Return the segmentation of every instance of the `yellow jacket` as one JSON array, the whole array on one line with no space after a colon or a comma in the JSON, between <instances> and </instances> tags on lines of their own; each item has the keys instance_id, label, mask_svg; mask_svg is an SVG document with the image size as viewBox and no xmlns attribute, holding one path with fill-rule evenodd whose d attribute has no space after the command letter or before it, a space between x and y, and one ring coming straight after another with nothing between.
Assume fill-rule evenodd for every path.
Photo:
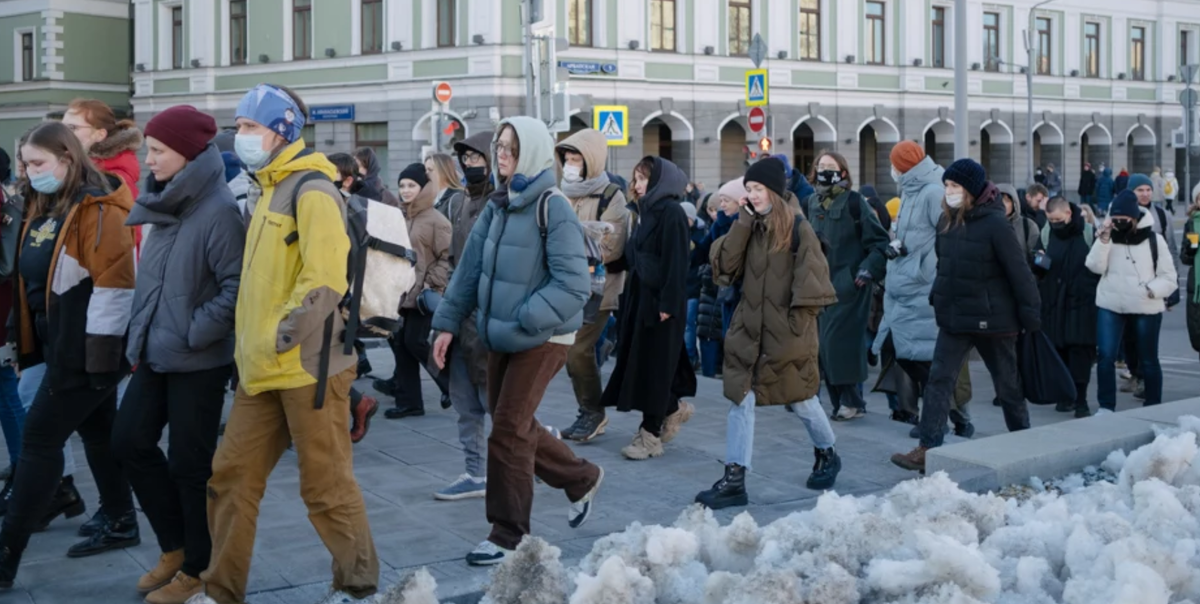
<instances>
[{"instance_id":1,"label":"yellow jacket","mask_svg":"<svg viewBox=\"0 0 1200 604\"><path fill-rule=\"evenodd\" d=\"M343 354L342 339L344 324L337 307L348 289L347 265L350 243L344 227L346 210L343 198L332 183L338 172L323 154L306 152L302 139L288 146L272 162L254 174L259 186L252 186L248 201L256 205L248 227L241 282L236 311L236 359L241 387L251 396L267 391L293 389L316 384L326 319L333 315L334 329L331 345L329 375L334 375L354 365L355 356ZM315 171L328 177L303 184L294 215L290 199L304 174ZM297 240L289 245L288 236L296 232Z\"/></svg>"}]
</instances>

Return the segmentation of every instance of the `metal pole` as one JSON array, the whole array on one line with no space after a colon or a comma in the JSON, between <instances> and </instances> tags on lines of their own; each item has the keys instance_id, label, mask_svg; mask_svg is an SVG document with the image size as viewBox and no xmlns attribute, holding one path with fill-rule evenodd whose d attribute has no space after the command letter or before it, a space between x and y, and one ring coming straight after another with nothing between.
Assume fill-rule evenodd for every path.
<instances>
[{"instance_id":1,"label":"metal pole","mask_svg":"<svg viewBox=\"0 0 1200 604\"><path fill-rule=\"evenodd\" d=\"M1190 173L1191 163L1190 159L1192 150L1192 146L1196 141L1193 140L1193 108L1184 106L1184 125L1185 131L1184 142L1185 167L1184 176L1185 176L1184 185L1181 192L1188 196L1187 203L1184 208L1190 208L1195 201L1191 192L1193 186ZM1191 78L1189 77L1186 83L1186 89L1191 91ZM1189 72L1187 75L1192 76Z\"/></svg>"},{"instance_id":2,"label":"metal pole","mask_svg":"<svg viewBox=\"0 0 1200 604\"><path fill-rule=\"evenodd\" d=\"M1027 151L1027 172L1026 187L1034 182L1034 154L1033 91L1034 52L1033 47L1033 10L1030 14L1030 28L1026 32L1027 65L1026 70L1027 98L1027 137L1026 141Z\"/></svg>"},{"instance_id":3,"label":"metal pole","mask_svg":"<svg viewBox=\"0 0 1200 604\"><path fill-rule=\"evenodd\" d=\"M536 98L535 94L534 81L533 55L532 48L533 41L531 0L522 0L521 7L524 36L524 67L523 71L526 87L525 115L530 116L536 115L535 106Z\"/></svg>"},{"instance_id":4,"label":"metal pole","mask_svg":"<svg viewBox=\"0 0 1200 604\"><path fill-rule=\"evenodd\" d=\"M954 151L956 159L969 157L969 146L968 142L969 126L968 95L967 42L968 33L967 24L967 0L956 0L954 9L955 17L955 68L955 122Z\"/></svg>"}]
</instances>

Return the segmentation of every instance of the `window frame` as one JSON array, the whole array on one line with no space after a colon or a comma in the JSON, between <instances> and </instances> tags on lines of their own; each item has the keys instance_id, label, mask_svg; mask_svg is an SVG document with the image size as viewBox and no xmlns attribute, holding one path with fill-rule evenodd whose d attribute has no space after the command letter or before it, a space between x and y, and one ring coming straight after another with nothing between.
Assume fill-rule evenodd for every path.
<instances>
[{"instance_id":1,"label":"window frame","mask_svg":"<svg viewBox=\"0 0 1200 604\"><path fill-rule=\"evenodd\" d=\"M930 63L932 67L942 68L946 67L946 44L947 40L946 19L946 7L934 5L930 7L930 24L931 28L930 33ZM940 50L939 47L939 32L940 34Z\"/></svg>"},{"instance_id":2,"label":"window frame","mask_svg":"<svg viewBox=\"0 0 1200 604\"><path fill-rule=\"evenodd\" d=\"M1101 60L1102 26L1099 22L1089 21L1084 21L1084 77L1091 78L1097 78L1101 77ZM1090 27L1094 27L1095 36L1088 32Z\"/></svg>"},{"instance_id":3,"label":"window frame","mask_svg":"<svg viewBox=\"0 0 1200 604\"><path fill-rule=\"evenodd\" d=\"M14 75L19 75L19 82L25 82L33 81L36 77L36 66L37 62L36 43L36 35L34 29L21 30L19 29L14 32L17 37L17 41L20 52L17 58L19 62L19 71ZM27 37L29 41L28 48L26 44Z\"/></svg>"},{"instance_id":4,"label":"window frame","mask_svg":"<svg viewBox=\"0 0 1200 604\"><path fill-rule=\"evenodd\" d=\"M292 0L292 60L309 60L313 58L313 38L314 26L312 16L313 0ZM296 26L298 18L303 19L305 25L302 37L296 34L301 33ZM303 54L296 52L301 41L306 42L303 49ZM297 3L303 1L308 3L304 6L299 6Z\"/></svg>"},{"instance_id":5,"label":"window frame","mask_svg":"<svg viewBox=\"0 0 1200 604\"><path fill-rule=\"evenodd\" d=\"M360 54L379 54L383 52L385 29L385 0L360 0ZM370 12L374 12L376 6L378 11L378 18L374 21L372 29L368 29L367 16ZM373 29L378 27L378 32Z\"/></svg>"},{"instance_id":6,"label":"window frame","mask_svg":"<svg viewBox=\"0 0 1200 604\"><path fill-rule=\"evenodd\" d=\"M1146 26L1136 25L1130 27L1129 79L1136 81L1146 81L1146 52L1147 30Z\"/></svg>"},{"instance_id":7,"label":"window frame","mask_svg":"<svg viewBox=\"0 0 1200 604\"><path fill-rule=\"evenodd\" d=\"M727 7L727 43L729 56L749 56L749 47L753 38L753 8L751 0L728 0ZM745 39L737 38L735 43L735 30L740 29L741 21L740 13L745 10L747 29L747 35ZM739 26L735 28L733 15L740 15L736 20Z\"/></svg>"},{"instance_id":8,"label":"window frame","mask_svg":"<svg viewBox=\"0 0 1200 604\"><path fill-rule=\"evenodd\" d=\"M799 15L797 36L798 42L798 59L808 61L821 61L822 53L821 0L810 0L816 8L809 8L805 6L806 0L799 0ZM815 32L804 33L804 27L807 23L815 26ZM815 56L809 56L806 52L806 41L812 43L808 47L815 52Z\"/></svg>"},{"instance_id":9,"label":"window frame","mask_svg":"<svg viewBox=\"0 0 1200 604\"><path fill-rule=\"evenodd\" d=\"M1038 15L1035 19L1035 32L1037 43L1035 48L1037 52L1035 74L1040 75L1053 75L1053 31L1054 23L1052 18ZM1046 28L1042 29L1042 23L1045 23ZM1043 35L1046 43L1042 45Z\"/></svg>"},{"instance_id":10,"label":"window frame","mask_svg":"<svg viewBox=\"0 0 1200 604\"><path fill-rule=\"evenodd\" d=\"M593 47L595 38L594 34L593 9L592 0L567 0L568 4L566 13L567 25L567 38L571 47ZM575 14L573 20L571 15L573 9ZM573 30L576 35L571 35Z\"/></svg>"},{"instance_id":11,"label":"window frame","mask_svg":"<svg viewBox=\"0 0 1200 604\"><path fill-rule=\"evenodd\" d=\"M1191 52L1191 46L1193 30L1184 28L1179 30L1179 57L1178 66L1181 68L1189 63Z\"/></svg>"},{"instance_id":12,"label":"window frame","mask_svg":"<svg viewBox=\"0 0 1200 604\"><path fill-rule=\"evenodd\" d=\"M886 65L887 59L887 3L882 0L867 0L863 6L867 9L864 14L868 35L864 36L864 63L871 65ZM880 13L876 16L869 11L871 5L879 5ZM879 48L875 49L874 40L877 26L880 40ZM878 57L872 54L872 50L878 50Z\"/></svg>"},{"instance_id":13,"label":"window frame","mask_svg":"<svg viewBox=\"0 0 1200 604\"><path fill-rule=\"evenodd\" d=\"M229 5L229 61L230 65L248 65L248 0L230 0ZM242 45L241 56L236 52L235 41L240 34ZM240 6L243 12L239 15L234 15L234 5Z\"/></svg>"},{"instance_id":14,"label":"window frame","mask_svg":"<svg viewBox=\"0 0 1200 604\"><path fill-rule=\"evenodd\" d=\"M649 9L651 13L650 26L650 51L655 52L676 52L678 41L678 6L676 0L650 0ZM658 42L655 41L655 28L653 16L657 12L659 19L659 25ZM671 42L669 46L663 43L664 34L669 30L671 37ZM667 12L666 8L669 3L671 28L666 28L666 18Z\"/></svg>"},{"instance_id":15,"label":"window frame","mask_svg":"<svg viewBox=\"0 0 1200 604\"><path fill-rule=\"evenodd\" d=\"M435 0L435 35L436 47L441 48L450 48L458 45L457 26L457 0ZM450 27L446 30L449 34L449 39L444 39L442 35L443 31L443 24L444 16ZM446 16L443 11L449 12Z\"/></svg>"},{"instance_id":16,"label":"window frame","mask_svg":"<svg viewBox=\"0 0 1200 604\"><path fill-rule=\"evenodd\" d=\"M991 72L1000 72L1000 63L999 59L1001 52L1001 25L1002 21L1000 12L984 11L983 16L984 42L984 70ZM989 16L995 17L995 25L989 25L988 21ZM993 35L994 37L994 55L989 55L988 51L992 49Z\"/></svg>"},{"instance_id":17,"label":"window frame","mask_svg":"<svg viewBox=\"0 0 1200 604\"><path fill-rule=\"evenodd\" d=\"M181 4L168 7L170 11L169 15L171 26L170 36L171 44L171 69L182 69L184 57L184 27L183 6Z\"/></svg>"}]
</instances>

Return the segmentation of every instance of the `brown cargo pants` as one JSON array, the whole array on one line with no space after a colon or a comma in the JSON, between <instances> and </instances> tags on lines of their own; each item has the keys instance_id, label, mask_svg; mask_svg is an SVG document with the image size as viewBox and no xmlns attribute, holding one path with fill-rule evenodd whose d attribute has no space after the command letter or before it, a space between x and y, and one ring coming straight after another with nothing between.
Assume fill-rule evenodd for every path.
<instances>
[{"instance_id":1,"label":"brown cargo pants","mask_svg":"<svg viewBox=\"0 0 1200 604\"><path fill-rule=\"evenodd\" d=\"M208 519L213 545L210 567L200 576L206 583L207 594L221 604L239 604L245 600L260 504L268 477L291 441L299 461L301 496L308 509L309 519L332 556L333 589L343 590L356 597L366 597L377 592L379 564L368 523L364 502L353 472L349 424L349 391L357 370L353 367L329 378L323 409L314 409L315 385L290 390L265 392L252 397L239 387L224 436L213 461L213 474L208 484Z\"/></svg>"}]
</instances>

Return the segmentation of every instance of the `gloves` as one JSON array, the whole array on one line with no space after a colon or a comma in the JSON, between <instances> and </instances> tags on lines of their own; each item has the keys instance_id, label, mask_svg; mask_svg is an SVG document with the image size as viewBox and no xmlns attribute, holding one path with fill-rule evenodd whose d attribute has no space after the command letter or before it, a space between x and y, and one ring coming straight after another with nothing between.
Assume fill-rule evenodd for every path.
<instances>
[{"instance_id":1,"label":"gloves","mask_svg":"<svg viewBox=\"0 0 1200 604\"><path fill-rule=\"evenodd\" d=\"M855 285L860 288L864 287L874 282L874 278L867 269L861 269L856 276L855 281Z\"/></svg>"}]
</instances>

